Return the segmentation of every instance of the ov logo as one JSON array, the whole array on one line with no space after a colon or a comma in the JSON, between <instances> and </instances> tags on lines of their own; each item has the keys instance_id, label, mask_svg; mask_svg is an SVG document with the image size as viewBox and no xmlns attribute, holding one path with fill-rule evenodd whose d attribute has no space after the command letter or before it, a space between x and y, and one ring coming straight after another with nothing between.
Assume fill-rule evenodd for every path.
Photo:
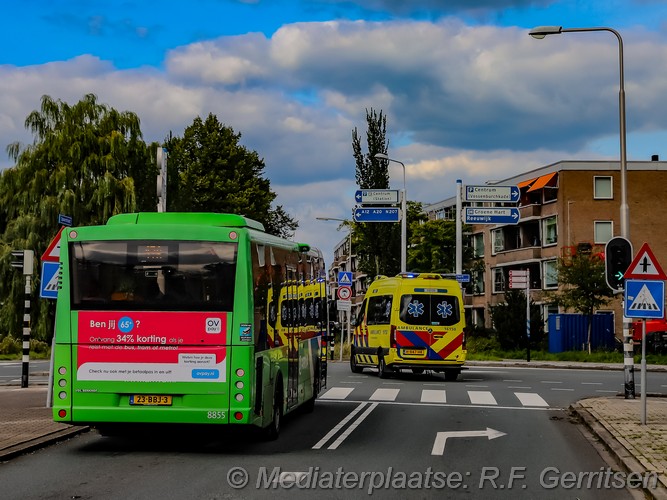
<instances>
[{"instance_id":1,"label":"ov logo","mask_svg":"<svg viewBox=\"0 0 667 500\"><path fill-rule=\"evenodd\" d=\"M221 333L221 323L222 323L220 318L206 318L206 333L217 334Z\"/></svg>"}]
</instances>

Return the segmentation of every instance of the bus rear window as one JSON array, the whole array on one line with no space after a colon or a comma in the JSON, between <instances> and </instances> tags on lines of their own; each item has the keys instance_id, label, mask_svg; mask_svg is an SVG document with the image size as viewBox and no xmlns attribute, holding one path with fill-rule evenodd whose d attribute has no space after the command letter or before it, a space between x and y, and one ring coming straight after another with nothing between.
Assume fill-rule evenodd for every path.
<instances>
[{"instance_id":1,"label":"bus rear window","mask_svg":"<svg viewBox=\"0 0 667 500\"><path fill-rule=\"evenodd\" d=\"M71 279L71 301L73 309L86 310L100 309L107 310L152 310L231 311L233 307L237 253L237 243L195 241L96 241L70 243Z\"/></svg>"},{"instance_id":2,"label":"bus rear window","mask_svg":"<svg viewBox=\"0 0 667 500\"><path fill-rule=\"evenodd\" d=\"M404 323L412 325L433 326L451 326L457 324L460 320L460 313L459 304L457 297L443 294L410 294L401 296L400 316L400 320Z\"/></svg>"}]
</instances>

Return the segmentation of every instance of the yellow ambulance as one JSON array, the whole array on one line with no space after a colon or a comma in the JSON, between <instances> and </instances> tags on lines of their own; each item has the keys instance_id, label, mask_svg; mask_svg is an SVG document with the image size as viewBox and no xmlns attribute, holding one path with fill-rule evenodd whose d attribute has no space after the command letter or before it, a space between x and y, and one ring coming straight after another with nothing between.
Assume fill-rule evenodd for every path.
<instances>
[{"instance_id":1,"label":"yellow ambulance","mask_svg":"<svg viewBox=\"0 0 667 500\"><path fill-rule=\"evenodd\" d=\"M465 319L460 283L436 273L402 273L394 277L378 276L369 287L356 320L350 362L352 372L361 373L365 367L376 367L380 377L384 378L401 370L412 370L415 374L426 371L443 372L447 381L455 381L462 370L466 358L465 333L464 335Z\"/></svg>"}]
</instances>

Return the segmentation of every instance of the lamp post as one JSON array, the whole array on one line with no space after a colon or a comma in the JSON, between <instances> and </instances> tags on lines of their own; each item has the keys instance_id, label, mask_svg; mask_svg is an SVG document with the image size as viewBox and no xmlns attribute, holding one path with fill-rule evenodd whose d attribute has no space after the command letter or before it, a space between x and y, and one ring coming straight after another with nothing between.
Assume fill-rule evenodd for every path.
<instances>
[{"instance_id":1,"label":"lamp post","mask_svg":"<svg viewBox=\"0 0 667 500\"><path fill-rule=\"evenodd\" d=\"M382 153L378 153L373 156L377 159L384 160L388 162L394 162L400 164L403 170L403 187L401 199L401 209L402 213L401 222L401 272L406 272L407 250L407 204L406 177L405 164L399 160L393 159Z\"/></svg>"},{"instance_id":2,"label":"lamp post","mask_svg":"<svg viewBox=\"0 0 667 500\"><path fill-rule=\"evenodd\" d=\"M350 272L353 272L352 265L352 234L353 230L352 228L351 221L347 219L334 218L330 217L316 217L316 220L325 221L336 221L341 222L348 225L349 235L348 234L349 239L348 248L349 265L348 268ZM352 312L351 310L347 312L347 343L350 344L351 334L351 316ZM343 357L343 336L341 332L339 360L342 361ZM327 306L327 312L328 310L328 304ZM354 278L353 281L354 284Z\"/></svg>"},{"instance_id":3,"label":"lamp post","mask_svg":"<svg viewBox=\"0 0 667 500\"><path fill-rule=\"evenodd\" d=\"M534 38L541 39L548 35L572 32L593 32L606 31L612 33L618 39L619 57L619 119L620 141L620 163L621 191L620 216L621 236L629 240L629 207L627 201L627 166L626 133L625 99L624 80L623 45L622 38L619 32L611 28L605 27L564 28L560 26L541 26L532 29L528 34ZM635 399L633 364L633 348L630 342L630 322L624 318L623 325L624 349L625 389L625 399Z\"/></svg>"}]
</instances>

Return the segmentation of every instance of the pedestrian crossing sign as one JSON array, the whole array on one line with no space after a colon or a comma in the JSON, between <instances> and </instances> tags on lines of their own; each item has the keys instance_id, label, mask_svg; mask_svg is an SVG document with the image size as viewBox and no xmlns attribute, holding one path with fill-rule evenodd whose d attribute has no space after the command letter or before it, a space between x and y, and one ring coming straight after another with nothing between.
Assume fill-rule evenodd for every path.
<instances>
[{"instance_id":1,"label":"pedestrian crossing sign","mask_svg":"<svg viewBox=\"0 0 667 500\"><path fill-rule=\"evenodd\" d=\"M342 271L338 273L338 285L341 286L351 286L352 284L353 279L352 272L350 272Z\"/></svg>"},{"instance_id":2,"label":"pedestrian crossing sign","mask_svg":"<svg viewBox=\"0 0 667 500\"><path fill-rule=\"evenodd\" d=\"M625 290L624 313L626 317L633 318L664 318L665 285L664 281L652 280L625 280Z\"/></svg>"},{"instance_id":3,"label":"pedestrian crossing sign","mask_svg":"<svg viewBox=\"0 0 667 500\"><path fill-rule=\"evenodd\" d=\"M60 266L58 262L42 261L42 270L41 277L40 298L57 299L58 289L59 268Z\"/></svg>"}]
</instances>

